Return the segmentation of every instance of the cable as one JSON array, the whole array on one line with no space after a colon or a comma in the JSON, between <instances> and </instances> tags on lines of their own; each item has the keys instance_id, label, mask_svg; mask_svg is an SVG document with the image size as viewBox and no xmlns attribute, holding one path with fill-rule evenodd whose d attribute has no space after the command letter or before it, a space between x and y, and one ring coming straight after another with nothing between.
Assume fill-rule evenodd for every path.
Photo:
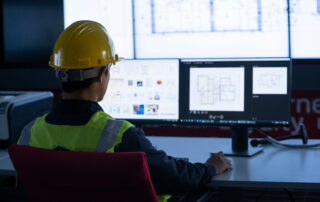
<instances>
[{"instance_id":1,"label":"cable","mask_svg":"<svg viewBox=\"0 0 320 202\"><path fill-rule=\"evenodd\" d=\"M320 143L316 144L308 144L304 145L290 144L282 143L267 135L260 130L255 128L254 129L254 130L264 137L267 141L273 144L282 146L290 148L307 148L320 147Z\"/></svg>"}]
</instances>

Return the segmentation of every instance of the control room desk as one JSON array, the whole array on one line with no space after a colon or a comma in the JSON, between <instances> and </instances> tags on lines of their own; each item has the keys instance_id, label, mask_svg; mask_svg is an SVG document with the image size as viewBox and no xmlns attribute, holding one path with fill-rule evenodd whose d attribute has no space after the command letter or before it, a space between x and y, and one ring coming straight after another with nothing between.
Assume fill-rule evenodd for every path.
<instances>
[{"instance_id":1,"label":"control room desk","mask_svg":"<svg viewBox=\"0 0 320 202\"><path fill-rule=\"evenodd\" d=\"M219 176L215 176L210 184L212 187L227 187L282 188L309 189L315 189L320 190L320 148L308 149L290 149L270 145L264 147L264 151L253 157L229 157L232 161L234 168L232 171L227 171ZM210 152L214 152L223 151L231 147L231 138L208 138L174 137L148 137L152 143L159 149L163 150L169 155L181 158L189 158L189 162L205 162L210 155ZM0 150L0 175L17 175L12 165L6 150ZM301 144L301 140L287 140L286 143L292 143ZM320 140L312 140L308 143L320 142Z\"/></svg>"},{"instance_id":2,"label":"control room desk","mask_svg":"<svg viewBox=\"0 0 320 202\"><path fill-rule=\"evenodd\" d=\"M215 187L232 187L277 188L313 189L320 189L320 148L304 149L291 149L270 145L263 147L265 151L252 157L229 157L232 161L234 169L226 172L218 176L215 176L210 184ZM190 162L205 162L210 155L210 152L215 152L227 150L231 147L231 138L214 138L158 137L148 137L151 141L158 149L162 149L169 155L177 157L188 157ZM298 144L302 144L302 140L287 140L286 143ZM309 140L310 144L320 142L320 140Z\"/></svg>"}]
</instances>

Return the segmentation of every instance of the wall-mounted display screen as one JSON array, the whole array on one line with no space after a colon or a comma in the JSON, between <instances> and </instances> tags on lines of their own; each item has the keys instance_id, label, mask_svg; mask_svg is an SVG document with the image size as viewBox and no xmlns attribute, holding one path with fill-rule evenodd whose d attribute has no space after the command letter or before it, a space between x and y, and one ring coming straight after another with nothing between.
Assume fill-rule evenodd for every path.
<instances>
[{"instance_id":1,"label":"wall-mounted display screen","mask_svg":"<svg viewBox=\"0 0 320 202\"><path fill-rule=\"evenodd\" d=\"M287 0L181 0L136 0L134 3L134 12L136 51L136 58L151 58L158 57L167 58L171 57L186 58L229 58L252 57L289 57L288 40L288 25Z\"/></svg>"},{"instance_id":2,"label":"wall-mounted display screen","mask_svg":"<svg viewBox=\"0 0 320 202\"><path fill-rule=\"evenodd\" d=\"M120 56L139 59L148 58L222 58L275 57L289 57L288 22L288 5L287 0L176 0L95 0L91 1L83 0L64 0L65 27L77 20L86 19L95 20L105 25L114 40Z\"/></svg>"},{"instance_id":3,"label":"wall-mounted display screen","mask_svg":"<svg viewBox=\"0 0 320 202\"><path fill-rule=\"evenodd\" d=\"M290 0L290 18L291 40L291 54L292 58L320 58L320 0Z\"/></svg>"}]
</instances>

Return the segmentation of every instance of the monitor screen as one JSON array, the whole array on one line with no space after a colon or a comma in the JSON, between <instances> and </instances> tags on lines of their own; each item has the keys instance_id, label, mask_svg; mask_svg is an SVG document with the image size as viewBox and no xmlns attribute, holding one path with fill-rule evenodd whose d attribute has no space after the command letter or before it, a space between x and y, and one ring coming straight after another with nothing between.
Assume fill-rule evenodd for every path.
<instances>
[{"instance_id":1,"label":"monitor screen","mask_svg":"<svg viewBox=\"0 0 320 202\"><path fill-rule=\"evenodd\" d=\"M100 103L105 112L109 114L115 118L122 119L142 121L177 122L179 117L179 59L147 59L145 60L124 60L111 67L110 79L106 95Z\"/></svg>"},{"instance_id":2,"label":"monitor screen","mask_svg":"<svg viewBox=\"0 0 320 202\"><path fill-rule=\"evenodd\" d=\"M221 60L182 60L180 66L180 101L179 105L180 115L180 122L185 123L233 125L260 125L285 126L290 124L290 117L291 65L290 59L286 58L278 59L265 59Z\"/></svg>"},{"instance_id":3,"label":"monitor screen","mask_svg":"<svg viewBox=\"0 0 320 202\"><path fill-rule=\"evenodd\" d=\"M291 56L294 58L320 58L320 0L290 0L290 13L291 45Z\"/></svg>"},{"instance_id":4,"label":"monitor screen","mask_svg":"<svg viewBox=\"0 0 320 202\"><path fill-rule=\"evenodd\" d=\"M91 20L96 21L100 23L105 26L108 32L111 36L113 40L117 52L120 57L129 58L133 58L134 54L133 47L133 30L132 7L131 0L68 0L64 0L64 24L65 28L74 22L80 20Z\"/></svg>"},{"instance_id":5,"label":"monitor screen","mask_svg":"<svg viewBox=\"0 0 320 202\"><path fill-rule=\"evenodd\" d=\"M137 58L230 58L253 57L289 57L288 26L288 5L287 0L199 0L195 1L189 0L135 0L133 5L134 15L135 41L135 53Z\"/></svg>"}]
</instances>

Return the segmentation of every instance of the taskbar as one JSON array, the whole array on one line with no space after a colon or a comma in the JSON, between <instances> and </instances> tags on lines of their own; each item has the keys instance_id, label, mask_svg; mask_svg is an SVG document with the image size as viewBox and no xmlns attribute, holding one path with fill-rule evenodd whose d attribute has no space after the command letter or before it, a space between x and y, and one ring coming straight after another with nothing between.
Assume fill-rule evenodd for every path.
<instances>
[{"instance_id":1,"label":"taskbar","mask_svg":"<svg viewBox=\"0 0 320 202\"><path fill-rule=\"evenodd\" d=\"M258 120L260 121L254 120L210 120L192 119L180 119L180 123L184 123L189 124L187 123L194 124L203 124L222 125L273 125L277 126L277 125L281 126L285 126L290 124L290 122L288 121L281 121L283 120L278 121L274 121Z\"/></svg>"}]
</instances>

